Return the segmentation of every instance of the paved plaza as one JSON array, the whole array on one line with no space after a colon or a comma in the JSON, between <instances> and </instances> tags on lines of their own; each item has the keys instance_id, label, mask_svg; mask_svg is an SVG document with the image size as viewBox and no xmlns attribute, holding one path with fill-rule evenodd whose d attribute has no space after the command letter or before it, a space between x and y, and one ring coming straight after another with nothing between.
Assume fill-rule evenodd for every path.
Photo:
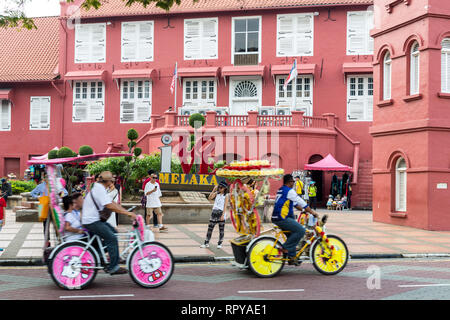
<instances>
[{"instance_id":1,"label":"paved plaza","mask_svg":"<svg viewBox=\"0 0 450 320\"><path fill-rule=\"evenodd\" d=\"M387 257L391 255L450 255L450 232L429 231L374 222L370 211L349 211L339 212L335 211L319 210L320 215L325 213L329 214L326 233L339 235L347 244L352 258L369 257ZM203 243L207 228L207 221L203 224L170 224L168 233L155 232L156 239L169 247L177 261L201 261L227 259L232 259L233 255L230 240L238 236L232 225L228 220L225 229L225 240L222 249L216 249L218 237L218 226L214 231L210 244L210 248L202 248L198 247ZM0 233L0 247L4 249L0 254L0 262L23 261L40 259L42 255L42 249L44 236L42 223L15 223L15 214L8 209L5 226ZM118 230L123 231L129 230L131 226L121 225ZM264 231L271 228L270 222L263 224Z\"/></svg>"}]
</instances>

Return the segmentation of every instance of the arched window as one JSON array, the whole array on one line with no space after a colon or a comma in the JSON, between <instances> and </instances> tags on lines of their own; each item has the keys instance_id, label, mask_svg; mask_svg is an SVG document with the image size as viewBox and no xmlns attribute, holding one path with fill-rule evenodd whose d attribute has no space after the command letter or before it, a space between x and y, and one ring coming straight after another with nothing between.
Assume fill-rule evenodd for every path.
<instances>
[{"instance_id":1,"label":"arched window","mask_svg":"<svg viewBox=\"0 0 450 320\"><path fill-rule=\"evenodd\" d=\"M442 41L441 60L441 92L446 93L450 93L450 38L446 38Z\"/></svg>"},{"instance_id":2,"label":"arched window","mask_svg":"<svg viewBox=\"0 0 450 320\"><path fill-rule=\"evenodd\" d=\"M406 211L407 180L406 173L407 165L406 167L406 162L404 158L400 157L396 162L395 173L395 211Z\"/></svg>"},{"instance_id":3,"label":"arched window","mask_svg":"<svg viewBox=\"0 0 450 320\"><path fill-rule=\"evenodd\" d=\"M419 44L416 42L412 44L410 54L410 95L418 94L419 92L419 65L420 61Z\"/></svg>"},{"instance_id":4,"label":"arched window","mask_svg":"<svg viewBox=\"0 0 450 320\"><path fill-rule=\"evenodd\" d=\"M386 52L384 57L383 64L383 100L387 100L391 99L391 65L392 61L391 60L391 56L389 52Z\"/></svg>"}]
</instances>

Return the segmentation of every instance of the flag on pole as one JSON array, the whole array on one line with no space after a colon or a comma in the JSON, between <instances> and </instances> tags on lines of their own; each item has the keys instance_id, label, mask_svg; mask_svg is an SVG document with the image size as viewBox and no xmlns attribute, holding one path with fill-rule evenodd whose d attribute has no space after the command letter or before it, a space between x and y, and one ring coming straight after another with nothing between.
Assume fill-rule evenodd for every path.
<instances>
[{"instance_id":1,"label":"flag on pole","mask_svg":"<svg viewBox=\"0 0 450 320\"><path fill-rule=\"evenodd\" d=\"M172 94L173 94L176 88L174 87L176 87L177 75L177 65L176 63L175 69L173 75L172 81L170 86L170 90Z\"/></svg>"},{"instance_id":2,"label":"flag on pole","mask_svg":"<svg viewBox=\"0 0 450 320\"><path fill-rule=\"evenodd\" d=\"M296 59L295 59L292 67L289 74L284 83L284 85L283 87L285 92L287 90L287 86L293 79L297 77L298 73L297 72L297 63Z\"/></svg>"}]
</instances>

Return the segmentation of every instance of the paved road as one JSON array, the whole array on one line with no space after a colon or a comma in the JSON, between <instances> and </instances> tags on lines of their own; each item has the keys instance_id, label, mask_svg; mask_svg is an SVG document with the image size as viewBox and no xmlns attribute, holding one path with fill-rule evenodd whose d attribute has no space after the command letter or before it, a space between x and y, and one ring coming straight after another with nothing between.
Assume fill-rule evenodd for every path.
<instances>
[{"instance_id":1,"label":"paved road","mask_svg":"<svg viewBox=\"0 0 450 320\"><path fill-rule=\"evenodd\" d=\"M240 270L228 263L202 264L177 264L173 277L166 285L157 289L144 289L137 286L128 275L110 276L100 271L92 286L81 291L67 291L56 288L44 267L0 267L0 299L13 300L127 300L246 300L283 299L302 300L321 299L332 300L336 299L351 300L413 300L450 299L450 259L416 260L402 259L392 260L350 261L345 270L337 276L325 276L318 273L308 261L297 267L287 266L278 277L269 279L256 278L248 270Z\"/></svg>"}]
</instances>

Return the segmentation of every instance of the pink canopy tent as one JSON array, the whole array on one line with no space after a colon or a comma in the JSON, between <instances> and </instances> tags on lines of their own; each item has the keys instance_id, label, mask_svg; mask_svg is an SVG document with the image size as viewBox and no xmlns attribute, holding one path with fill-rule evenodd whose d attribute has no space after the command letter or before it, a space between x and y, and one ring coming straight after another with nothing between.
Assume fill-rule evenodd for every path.
<instances>
[{"instance_id":1,"label":"pink canopy tent","mask_svg":"<svg viewBox=\"0 0 450 320\"><path fill-rule=\"evenodd\" d=\"M304 167L305 170L309 170L330 171L352 171L352 167L339 163L331 154L328 154L325 158L315 163L311 164L306 164Z\"/></svg>"}]
</instances>

